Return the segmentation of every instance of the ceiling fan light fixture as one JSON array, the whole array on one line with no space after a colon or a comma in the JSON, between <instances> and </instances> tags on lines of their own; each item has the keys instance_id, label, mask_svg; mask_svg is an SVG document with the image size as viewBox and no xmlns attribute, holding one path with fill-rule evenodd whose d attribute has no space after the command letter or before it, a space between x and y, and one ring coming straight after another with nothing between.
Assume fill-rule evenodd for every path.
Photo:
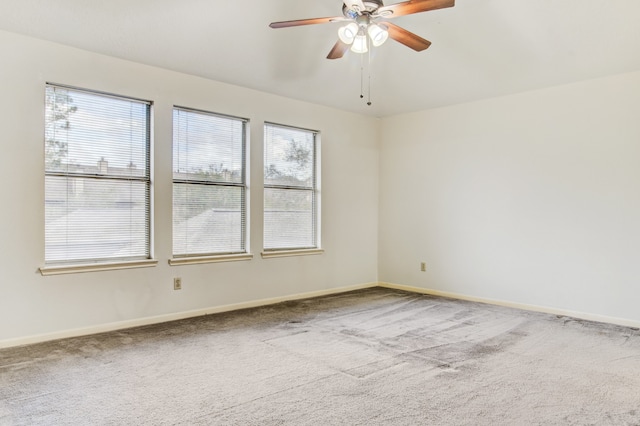
<instances>
[{"instance_id":1,"label":"ceiling fan light fixture","mask_svg":"<svg viewBox=\"0 0 640 426\"><path fill-rule=\"evenodd\" d=\"M389 36L388 31L384 29L384 28L377 24L373 23L368 26L368 33L372 41L372 44L376 47L380 46L387 40Z\"/></svg>"},{"instance_id":2,"label":"ceiling fan light fixture","mask_svg":"<svg viewBox=\"0 0 640 426\"><path fill-rule=\"evenodd\" d=\"M368 43L366 35L363 33L356 36L351 47L351 51L355 52L356 53L364 53L368 52L368 47L367 45Z\"/></svg>"},{"instance_id":3,"label":"ceiling fan light fixture","mask_svg":"<svg viewBox=\"0 0 640 426\"><path fill-rule=\"evenodd\" d=\"M352 44L356 38L357 34L358 34L359 28L356 23L352 22L345 26L340 28L338 31L338 36L341 41L346 44Z\"/></svg>"}]
</instances>

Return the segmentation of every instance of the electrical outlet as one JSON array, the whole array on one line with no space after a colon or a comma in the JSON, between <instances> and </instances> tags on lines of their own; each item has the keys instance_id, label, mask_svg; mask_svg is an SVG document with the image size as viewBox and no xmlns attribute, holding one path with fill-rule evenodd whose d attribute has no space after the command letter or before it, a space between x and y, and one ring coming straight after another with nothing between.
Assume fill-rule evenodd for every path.
<instances>
[{"instance_id":1,"label":"electrical outlet","mask_svg":"<svg viewBox=\"0 0 640 426\"><path fill-rule=\"evenodd\" d=\"M182 282L181 278L177 277L175 278L174 279L174 290L181 290L182 288Z\"/></svg>"},{"instance_id":2,"label":"electrical outlet","mask_svg":"<svg viewBox=\"0 0 640 426\"><path fill-rule=\"evenodd\" d=\"M426 262L421 262L420 265L420 270L423 272L427 271L426 270Z\"/></svg>"}]
</instances>

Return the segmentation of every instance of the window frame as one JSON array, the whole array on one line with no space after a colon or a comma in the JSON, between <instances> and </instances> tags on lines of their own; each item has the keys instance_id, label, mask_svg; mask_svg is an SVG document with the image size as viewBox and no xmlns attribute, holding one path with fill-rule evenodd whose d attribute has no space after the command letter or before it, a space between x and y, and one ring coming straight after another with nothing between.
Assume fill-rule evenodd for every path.
<instances>
[{"instance_id":1,"label":"window frame","mask_svg":"<svg viewBox=\"0 0 640 426\"><path fill-rule=\"evenodd\" d=\"M221 187L233 187L242 189L241 208L242 214L241 237L242 251L174 254L174 243L175 231L173 227L173 221L175 210L172 201L172 256L169 260L170 265L178 265L210 263L249 260L253 258L250 252L249 225L250 212L249 207L250 194L249 181L249 134L250 120L247 118L184 106L174 105L172 109L172 124L175 123L174 114L179 111L232 120L242 123L242 163L241 182L235 182L215 181L203 179L176 179L174 175L175 161L172 154L171 166L172 174L172 200L175 193L175 185L197 185ZM175 145L176 130L173 125L172 136L172 153Z\"/></svg>"},{"instance_id":2,"label":"window frame","mask_svg":"<svg viewBox=\"0 0 640 426\"><path fill-rule=\"evenodd\" d=\"M76 179L87 179L99 182L139 182L144 184L145 201L144 212L145 230L144 255L136 256L110 257L98 257L83 259L47 260L45 247L44 264L38 271L44 276L72 273L156 266L157 262L153 257L153 170L152 166L153 142L153 101L106 92L50 82L45 82L45 111L48 107L46 99L48 90L54 90L58 89L68 91L72 96L73 92L114 99L145 105L145 129L144 133L145 143L145 167L143 176L111 174L107 173L90 173L59 170L49 170L45 160L43 165L44 177L43 183L46 187L48 178L64 178L68 184ZM44 226L45 244L46 242L47 224L45 220ZM43 122L45 128L49 124L45 115ZM47 140L45 135L44 152L47 148ZM46 205L42 206L46 209Z\"/></svg>"},{"instance_id":3,"label":"window frame","mask_svg":"<svg viewBox=\"0 0 640 426\"><path fill-rule=\"evenodd\" d=\"M312 213L313 245L309 246L270 248L265 247L265 240L266 222L264 216L266 209L264 196L263 199L263 250L261 254L263 258L274 258L294 256L323 254L324 250L321 244L321 190L321 135L320 131L296 126L288 125L265 121L263 128L264 134L263 151L263 194L269 189L273 189L299 191L310 191L312 194ZM313 141L312 184L310 187L305 187L292 185L274 184L267 183L264 173L266 165L266 161L268 130L269 127L275 127L310 133Z\"/></svg>"}]
</instances>

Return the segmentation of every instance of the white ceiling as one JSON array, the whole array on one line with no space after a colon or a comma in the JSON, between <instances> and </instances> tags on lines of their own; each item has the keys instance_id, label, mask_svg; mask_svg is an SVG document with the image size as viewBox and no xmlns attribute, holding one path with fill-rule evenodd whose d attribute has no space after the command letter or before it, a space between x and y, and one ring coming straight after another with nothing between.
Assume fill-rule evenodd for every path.
<instances>
[{"instance_id":1,"label":"white ceiling","mask_svg":"<svg viewBox=\"0 0 640 426\"><path fill-rule=\"evenodd\" d=\"M274 21L341 15L341 0L48 0L0 0L0 29L37 37L109 55L315 103L380 117L518 92L613 74L640 70L640 0L456 0L456 7L395 18L393 22L433 42L428 50L419 53L391 40L373 51L371 78L372 106L360 98L360 56L349 52L340 60L324 59L337 39L338 23L271 30L267 24Z\"/></svg>"}]
</instances>

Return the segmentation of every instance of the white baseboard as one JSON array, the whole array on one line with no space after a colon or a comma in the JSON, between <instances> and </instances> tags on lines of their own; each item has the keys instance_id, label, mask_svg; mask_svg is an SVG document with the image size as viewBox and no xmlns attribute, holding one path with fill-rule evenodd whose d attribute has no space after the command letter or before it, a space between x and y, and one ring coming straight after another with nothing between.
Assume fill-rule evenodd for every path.
<instances>
[{"instance_id":1,"label":"white baseboard","mask_svg":"<svg viewBox=\"0 0 640 426\"><path fill-rule=\"evenodd\" d=\"M329 295L373 287L379 287L470 301L490 304L531 311L572 317L581 319L630 327L640 328L640 321L546 307L467 295L385 282L375 282L350 286L322 290L257 300L188 311L98 325L94 326L4 340L0 340L0 349L61 339L88 335L184 319L200 316L274 304L282 302Z\"/></svg>"},{"instance_id":2,"label":"white baseboard","mask_svg":"<svg viewBox=\"0 0 640 426\"><path fill-rule=\"evenodd\" d=\"M507 301L466 295L430 289L383 282L379 282L378 286L386 288L401 290L411 292L431 295L496 305L525 310L550 314L566 316L586 320L612 324L635 328L640 328L640 321L631 320L627 319L587 313L540 306Z\"/></svg>"},{"instance_id":3,"label":"white baseboard","mask_svg":"<svg viewBox=\"0 0 640 426\"><path fill-rule=\"evenodd\" d=\"M83 336L160 323L225 312L274 304L287 301L330 295L372 287L376 287L378 283L370 283L315 291L284 296L257 300L207 308L148 317L104 324L93 326L50 333L29 336L12 339L0 340L0 349L61 339L66 338Z\"/></svg>"}]
</instances>

